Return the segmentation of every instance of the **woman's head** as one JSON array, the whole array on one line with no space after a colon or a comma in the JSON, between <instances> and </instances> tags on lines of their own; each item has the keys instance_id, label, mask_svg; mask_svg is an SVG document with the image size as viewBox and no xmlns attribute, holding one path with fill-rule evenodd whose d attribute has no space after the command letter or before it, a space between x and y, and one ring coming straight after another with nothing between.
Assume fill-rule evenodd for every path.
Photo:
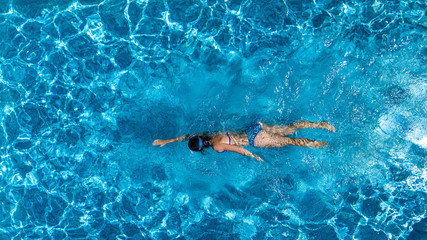
<instances>
[{"instance_id":1,"label":"woman's head","mask_svg":"<svg viewBox=\"0 0 427 240\"><path fill-rule=\"evenodd\" d=\"M190 138L188 142L188 147L191 149L189 150L202 152L205 148L210 146L209 141L212 139L208 136L202 136L200 137L194 137Z\"/></svg>"}]
</instances>

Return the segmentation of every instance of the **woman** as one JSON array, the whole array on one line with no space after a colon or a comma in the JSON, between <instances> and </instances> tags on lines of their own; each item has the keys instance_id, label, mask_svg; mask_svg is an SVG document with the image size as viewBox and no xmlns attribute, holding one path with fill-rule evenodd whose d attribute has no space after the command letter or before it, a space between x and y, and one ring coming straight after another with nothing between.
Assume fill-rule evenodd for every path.
<instances>
[{"instance_id":1,"label":"woman","mask_svg":"<svg viewBox=\"0 0 427 240\"><path fill-rule=\"evenodd\" d=\"M157 139L151 144L163 147L165 144L180 141L189 140L188 147L193 151L203 152L206 148L211 147L216 151L221 153L227 151L236 152L246 156L252 157L259 161L264 161L259 157L241 146L269 147L282 147L288 145L292 145L304 147L310 147L319 148L323 146L328 146L327 142L320 142L307 139L289 138L283 136L293 134L297 129L316 128L326 129L335 133L335 127L326 122L320 122L322 123L304 121L300 121L288 126L278 125L271 126L260 123L253 124L246 129L246 132L238 133L229 132L223 133L219 132L215 134L207 134L203 133L194 135L184 135L180 137L165 140Z\"/></svg>"}]
</instances>

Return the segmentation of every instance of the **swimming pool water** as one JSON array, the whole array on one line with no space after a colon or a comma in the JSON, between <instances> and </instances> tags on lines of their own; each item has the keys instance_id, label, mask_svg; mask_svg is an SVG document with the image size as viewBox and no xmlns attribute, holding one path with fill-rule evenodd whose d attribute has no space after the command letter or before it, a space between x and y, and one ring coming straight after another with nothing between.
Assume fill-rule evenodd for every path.
<instances>
[{"instance_id":1,"label":"swimming pool water","mask_svg":"<svg viewBox=\"0 0 427 240\"><path fill-rule=\"evenodd\" d=\"M353 1L181 0L79 0L51 1L5 0L0 5L0 143L0 239L374 239L427 239L426 197L427 117L427 39L427 5L425 1L393 0ZM169 144L162 148L151 146L153 139L177 137L182 134L239 129L254 121L264 121L270 124L289 124L299 120L331 122L337 129L336 134L316 129L300 130L292 136L329 141L330 147L321 150L288 146L274 149L247 148L265 160L261 163L234 153L217 154L211 150L203 155L191 152L185 142Z\"/></svg>"}]
</instances>

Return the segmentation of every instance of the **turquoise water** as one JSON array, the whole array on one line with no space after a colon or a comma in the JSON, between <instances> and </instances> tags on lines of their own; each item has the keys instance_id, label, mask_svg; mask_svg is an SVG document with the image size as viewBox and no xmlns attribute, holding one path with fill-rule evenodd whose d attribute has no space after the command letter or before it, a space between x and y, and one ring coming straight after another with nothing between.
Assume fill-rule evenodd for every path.
<instances>
[{"instance_id":1,"label":"turquoise water","mask_svg":"<svg viewBox=\"0 0 427 240\"><path fill-rule=\"evenodd\" d=\"M339 1L187 0L103 1L99 0L53 1L5 0L0 5L0 119L0 239L326 239L427 239L426 197L427 115L427 39L427 5L425 1ZM330 142L330 147L321 150L288 146L274 149L247 148L265 160L261 163L234 153L218 154L211 150L205 155L191 152L185 142L170 144L160 148L150 145L154 139L208 131L240 129L254 121L264 121L270 124L289 124L299 120L331 122L338 131L334 134L323 130L309 129L299 131L292 136Z\"/></svg>"}]
</instances>

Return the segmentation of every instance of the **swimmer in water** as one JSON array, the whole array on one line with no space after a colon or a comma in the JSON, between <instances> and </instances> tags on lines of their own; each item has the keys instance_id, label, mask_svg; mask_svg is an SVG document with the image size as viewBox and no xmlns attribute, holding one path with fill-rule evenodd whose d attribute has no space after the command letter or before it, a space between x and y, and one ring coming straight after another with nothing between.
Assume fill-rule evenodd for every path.
<instances>
[{"instance_id":1,"label":"swimmer in water","mask_svg":"<svg viewBox=\"0 0 427 240\"><path fill-rule=\"evenodd\" d=\"M255 158L258 161L264 161L260 157L243 148L243 146L250 146L271 148L274 147L281 147L289 145L304 147L320 148L324 146L328 146L327 142L320 142L313 140L284 137L284 136L293 134L297 129L316 128L326 129L335 133L335 127L326 122L317 123L317 122L300 121L287 126L279 125L270 126L259 122L255 123L248 127L245 132L238 133L230 132L203 133L192 135L185 135L167 140L157 139L151 144L163 147L166 143L178 142L188 140L188 147L193 151L203 152L206 148L211 147L217 152L222 153L227 151L234 152L247 156Z\"/></svg>"}]
</instances>

